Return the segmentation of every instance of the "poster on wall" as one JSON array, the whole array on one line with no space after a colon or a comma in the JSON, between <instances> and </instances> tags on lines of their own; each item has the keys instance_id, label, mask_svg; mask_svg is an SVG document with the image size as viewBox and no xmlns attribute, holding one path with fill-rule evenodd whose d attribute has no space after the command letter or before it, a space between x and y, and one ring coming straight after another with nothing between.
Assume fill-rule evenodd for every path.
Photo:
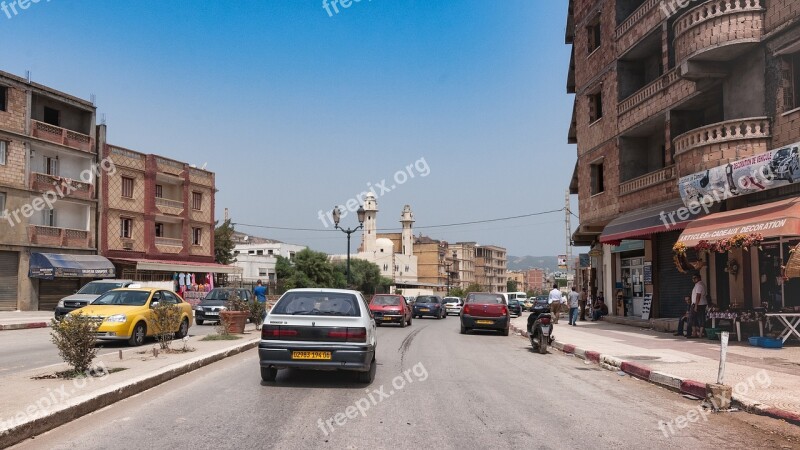
<instances>
[{"instance_id":1,"label":"poster on wall","mask_svg":"<svg viewBox=\"0 0 800 450\"><path fill-rule=\"evenodd\" d=\"M800 178L800 142L794 144L703 171L682 177L679 181L679 191L684 205L690 208L700 205L709 206L729 198L776 188L791 184Z\"/></svg>"},{"instance_id":2,"label":"poster on wall","mask_svg":"<svg viewBox=\"0 0 800 450\"><path fill-rule=\"evenodd\" d=\"M559 255L558 258L558 268L561 269L567 269L567 256L565 255Z\"/></svg>"},{"instance_id":3,"label":"poster on wall","mask_svg":"<svg viewBox=\"0 0 800 450\"><path fill-rule=\"evenodd\" d=\"M642 316L641 316L643 320L649 320L651 311L653 293L649 293L644 295L642 310Z\"/></svg>"},{"instance_id":4,"label":"poster on wall","mask_svg":"<svg viewBox=\"0 0 800 450\"><path fill-rule=\"evenodd\" d=\"M643 274L644 284L648 285L652 285L652 262L649 262L649 261L644 263L643 270Z\"/></svg>"}]
</instances>

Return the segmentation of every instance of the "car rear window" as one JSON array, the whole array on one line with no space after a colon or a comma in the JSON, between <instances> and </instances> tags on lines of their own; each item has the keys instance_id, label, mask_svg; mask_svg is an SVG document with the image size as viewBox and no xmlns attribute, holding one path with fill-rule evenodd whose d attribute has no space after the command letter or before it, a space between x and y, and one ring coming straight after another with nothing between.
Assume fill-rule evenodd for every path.
<instances>
[{"instance_id":1,"label":"car rear window","mask_svg":"<svg viewBox=\"0 0 800 450\"><path fill-rule=\"evenodd\" d=\"M470 294L467 298L467 303L492 303L501 304L505 303L502 295L496 294Z\"/></svg>"},{"instance_id":2,"label":"car rear window","mask_svg":"<svg viewBox=\"0 0 800 450\"><path fill-rule=\"evenodd\" d=\"M415 303L439 303L439 301L437 297L431 296L418 296Z\"/></svg>"},{"instance_id":3,"label":"car rear window","mask_svg":"<svg viewBox=\"0 0 800 450\"><path fill-rule=\"evenodd\" d=\"M383 296L376 296L372 299L371 304L383 306L400 305L400 298L395 296L389 296L385 295Z\"/></svg>"},{"instance_id":4,"label":"car rear window","mask_svg":"<svg viewBox=\"0 0 800 450\"><path fill-rule=\"evenodd\" d=\"M81 288L76 294L98 295L103 294L112 289L122 287L122 283L98 283L90 282Z\"/></svg>"},{"instance_id":5,"label":"car rear window","mask_svg":"<svg viewBox=\"0 0 800 450\"><path fill-rule=\"evenodd\" d=\"M358 300L355 295L343 293L309 292L290 292L283 295L272 310L270 314L286 315L318 315L323 316L327 315L344 316L360 316L360 310L358 304Z\"/></svg>"}]
</instances>

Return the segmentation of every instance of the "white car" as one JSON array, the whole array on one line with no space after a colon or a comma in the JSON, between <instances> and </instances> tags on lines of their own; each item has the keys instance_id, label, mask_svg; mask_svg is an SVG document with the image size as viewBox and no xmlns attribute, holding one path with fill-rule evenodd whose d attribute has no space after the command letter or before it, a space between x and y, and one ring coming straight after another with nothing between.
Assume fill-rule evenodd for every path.
<instances>
[{"instance_id":1,"label":"white car","mask_svg":"<svg viewBox=\"0 0 800 450\"><path fill-rule=\"evenodd\" d=\"M377 340L376 326L373 320L367 303L360 292L352 290L328 289L292 289L283 294L266 316L263 324L259 346L259 355L262 380L270 382L275 380L278 369L293 368L317 370L342 370L356 372L359 383L371 383L374 379L377 366L375 359Z\"/></svg>"},{"instance_id":2,"label":"white car","mask_svg":"<svg viewBox=\"0 0 800 450\"><path fill-rule=\"evenodd\" d=\"M445 309L447 314L456 314L456 315L460 314L463 306L463 300L459 297L445 297L444 299L445 305Z\"/></svg>"}]
</instances>

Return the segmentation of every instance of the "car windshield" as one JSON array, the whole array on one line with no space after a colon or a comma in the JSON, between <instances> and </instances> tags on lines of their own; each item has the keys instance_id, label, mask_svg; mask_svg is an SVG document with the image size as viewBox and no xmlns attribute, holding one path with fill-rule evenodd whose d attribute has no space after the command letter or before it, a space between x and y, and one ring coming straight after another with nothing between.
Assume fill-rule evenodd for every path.
<instances>
[{"instance_id":1,"label":"car windshield","mask_svg":"<svg viewBox=\"0 0 800 450\"><path fill-rule=\"evenodd\" d=\"M503 296L498 294L490 294L470 294L467 299L467 303L479 303L483 304L486 303L490 304L494 303L499 304L503 304L504 302Z\"/></svg>"},{"instance_id":2,"label":"car windshield","mask_svg":"<svg viewBox=\"0 0 800 450\"><path fill-rule=\"evenodd\" d=\"M76 294L98 295L103 294L107 292L112 289L122 287L122 283L88 283L81 288Z\"/></svg>"},{"instance_id":3,"label":"car windshield","mask_svg":"<svg viewBox=\"0 0 800 450\"><path fill-rule=\"evenodd\" d=\"M387 296L376 296L372 299L371 304L375 305L384 306L391 306L400 304L400 298L393 296Z\"/></svg>"},{"instance_id":4,"label":"car windshield","mask_svg":"<svg viewBox=\"0 0 800 450\"><path fill-rule=\"evenodd\" d=\"M117 291L110 291L102 295L91 304L94 305L110 305L133 306L144 306L150 295L150 291L141 291L119 290Z\"/></svg>"},{"instance_id":5,"label":"car windshield","mask_svg":"<svg viewBox=\"0 0 800 450\"><path fill-rule=\"evenodd\" d=\"M269 314L286 315L311 315L360 316L360 311L357 297L353 294L341 293L318 292L291 292L284 294Z\"/></svg>"},{"instance_id":6,"label":"car windshield","mask_svg":"<svg viewBox=\"0 0 800 450\"><path fill-rule=\"evenodd\" d=\"M421 296L417 298L415 303L439 303L438 298L433 296Z\"/></svg>"},{"instance_id":7,"label":"car windshield","mask_svg":"<svg viewBox=\"0 0 800 450\"><path fill-rule=\"evenodd\" d=\"M224 289L215 288L209 292L203 300L220 300L227 301L233 291Z\"/></svg>"}]
</instances>

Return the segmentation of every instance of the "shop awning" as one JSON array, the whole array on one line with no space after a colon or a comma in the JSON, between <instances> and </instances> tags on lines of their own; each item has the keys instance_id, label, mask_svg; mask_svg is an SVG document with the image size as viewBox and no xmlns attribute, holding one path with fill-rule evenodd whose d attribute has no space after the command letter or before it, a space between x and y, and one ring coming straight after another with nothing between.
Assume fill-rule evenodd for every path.
<instances>
[{"instance_id":1,"label":"shop awning","mask_svg":"<svg viewBox=\"0 0 800 450\"><path fill-rule=\"evenodd\" d=\"M653 234L684 229L691 221L705 214L705 210L699 205L695 209L690 209L685 206L681 199L674 200L623 214L610 222L604 229L599 239L602 244L617 245L624 239L649 239Z\"/></svg>"},{"instance_id":2,"label":"shop awning","mask_svg":"<svg viewBox=\"0 0 800 450\"><path fill-rule=\"evenodd\" d=\"M729 238L735 235L757 233L766 238L784 236L800 236L800 197L786 200L778 201L756 206L712 214L694 221L685 228L678 241L689 247L695 246L701 241L715 242L719 240Z\"/></svg>"},{"instance_id":3,"label":"shop awning","mask_svg":"<svg viewBox=\"0 0 800 450\"><path fill-rule=\"evenodd\" d=\"M95 255L64 254L46 253L34 253L30 255L29 277L51 280L55 278L73 277L86 278L107 278L115 276L115 269L112 263L103 256Z\"/></svg>"},{"instance_id":4,"label":"shop awning","mask_svg":"<svg viewBox=\"0 0 800 450\"><path fill-rule=\"evenodd\" d=\"M229 274L240 273L243 269L239 267L212 263L207 263L180 261L159 260L139 259L115 258L114 261L124 264L135 264L136 270L147 271L176 272L211 273L222 273Z\"/></svg>"}]
</instances>

